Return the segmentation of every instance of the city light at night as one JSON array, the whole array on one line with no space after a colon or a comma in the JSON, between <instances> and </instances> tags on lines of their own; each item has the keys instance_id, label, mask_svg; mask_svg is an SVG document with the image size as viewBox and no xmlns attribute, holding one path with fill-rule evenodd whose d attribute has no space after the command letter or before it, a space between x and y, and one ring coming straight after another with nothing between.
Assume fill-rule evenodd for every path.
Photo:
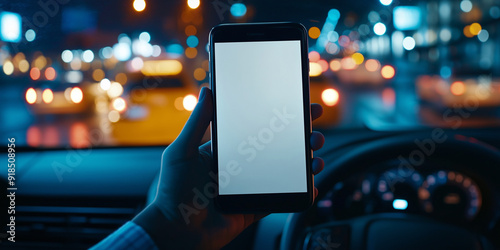
<instances>
[{"instance_id":1,"label":"city light at night","mask_svg":"<svg viewBox=\"0 0 500 250\"><path fill-rule=\"evenodd\" d=\"M29 42L31 42L35 40L36 36L36 34L34 30L32 29L28 29L25 33L25 39Z\"/></svg>"},{"instance_id":2,"label":"city light at night","mask_svg":"<svg viewBox=\"0 0 500 250\"><path fill-rule=\"evenodd\" d=\"M242 3L236 3L232 5L230 9L231 14L235 17L241 17L245 15L247 11L246 5Z\"/></svg>"},{"instance_id":3,"label":"city light at night","mask_svg":"<svg viewBox=\"0 0 500 250\"><path fill-rule=\"evenodd\" d=\"M81 89L77 87L76 87L72 89L70 93L70 97L73 103L78 103L82 102L83 98L83 93Z\"/></svg>"},{"instance_id":4,"label":"city light at night","mask_svg":"<svg viewBox=\"0 0 500 250\"><path fill-rule=\"evenodd\" d=\"M315 39L316 39L320 36L321 32L319 28L317 27L311 27L308 32L310 38Z\"/></svg>"},{"instance_id":5,"label":"city light at night","mask_svg":"<svg viewBox=\"0 0 500 250\"><path fill-rule=\"evenodd\" d=\"M323 71L321 65L316 62L310 62L310 66L309 73L310 76L320 76Z\"/></svg>"},{"instance_id":6,"label":"city light at night","mask_svg":"<svg viewBox=\"0 0 500 250\"><path fill-rule=\"evenodd\" d=\"M188 111L193 111L198 101L196 97L193 95L188 95L184 97L183 102L183 107Z\"/></svg>"},{"instance_id":7,"label":"city light at night","mask_svg":"<svg viewBox=\"0 0 500 250\"><path fill-rule=\"evenodd\" d=\"M3 72L7 75L11 75L14 71L14 66L11 61L5 61L3 65Z\"/></svg>"},{"instance_id":8,"label":"city light at night","mask_svg":"<svg viewBox=\"0 0 500 250\"><path fill-rule=\"evenodd\" d=\"M382 67L381 71L382 77L386 79L390 79L394 77L395 73L395 69L391 66L389 65L385 65L387 66Z\"/></svg>"},{"instance_id":9,"label":"city light at night","mask_svg":"<svg viewBox=\"0 0 500 250\"><path fill-rule=\"evenodd\" d=\"M200 5L200 0L187 0L187 5L188 3L189 8L193 9L197 9Z\"/></svg>"},{"instance_id":10,"label":"city light at night","mask_svg":"<svg viewBox=\"0 0 500 250\"><path fill-rule=\"evenodd\" d=\"M0 130L9 168L0 173L0 183L13 209L0 238L0 249L64 249L127 248L120 234L131 235L141 226L140 239L128 245L138 249L191 248L258 249L329 248L412 248L453 249L467 246L500 249L498 210L500 206L500 89L500 0L412 1L379 0L319 1L282 0L268 1L214 0L129 0L83 1L55 0L4 0L0 6ZM230 234L230 238L212 234L184 245L192 232L213 231L210 223L221 217L197 205L219 197L222 204L235 198L239 201L226 203L244 209L257 204L244 202L247 197L264 202L257 213L290 212L297 229L285 222L286 216L272 214L237 236L243 227L217 222L217 230ZM419 230L401 230L397 227L378 227L386 239L373 242L363 234L356 234L349 222L366 221L367 217L418 223ZM158 228L147 223L162 222L165 213L150 208L165 201L186 212L185 221ZM244 185L227 193L221 189L228 176L232 185ZM175 171L187 164L200 155L202 165ZM164 195L182 200L155 199L159 182ZM211 174L209 185L197 174ZM163 238L155 236L154 228L164 229ZM275 202L288 211L265 206ZM401 164L415 167L401 170ZM283 194L286 202L278 202Z\"/></svg>"},{"instance_id":11,"label":"city light at night","mask_svg":"<svg viewBox=\"0 0 500 250\"><path fill-rule=\"evenodd\" d=\"M339 95L338 91L332 88L328 89L327 89L322 92L321 97L326 106L333 106L337 104L339 100Z\"/></svg>"},{"instance_id":12,"label":"city light at night","mask_svg":"<svg viewBox=\"0 0 500 250\"><path fill-rule=\"evenodd\" d=\"M380 3L385 6L387 6L391 4L392 2L392 0L380 0Z\"/></svg>"},{"instance_id":13,"label":"city light at night","mask_svg":"<svg viewBox=\"0 0 500 250\"><path fill-rule=\"evenodd\" d=\"M386 26L382 23L379 22L374 25L373 30L375 34L381 36L379 35L384 35L386 31Z\"/></svg>"},{"instance_id":14,"label":"city light at night","mask_svg":"<svg viewBox=\"0 0 500 250\"><path fill-rule=\"evenodd\" d=\"M52 102L54 98L54 97L53 93L51 89L45 89L42 94L42 99L44 103L48 104Z\"/></svg>"},{"instance_id":15,"label":"city light at night","mask_svg":"<svg viewBox=\"0 0 500 250\"><path fill-rule=\"evenodd\" d=\"M30 104L34 104L35 103L37 99L37 95L36 91L32 88L29 88L26 92L25 99L26 97L26 101Z\"/></svg>"},{"instance_id":16,"label":"city light at night","mask_svg":"<svg viewBox=\"0 0 500 250\"><path fill-rule=\"evenodd\" d=\"M21 17L20 15L16 13L8 12L2 11L4 12L0 12L0 39L7 42L18 42L21 40L22 24Z\"/></svg>"},{"instance_id":17,"label":"city light at night","mask_svg":"<svg viewBox=\"0 0 500 250\"><path fill-rule=\"evenodd\" d=\"M133 4L133 8L138 12L140 12L144 11L146 7L146 3L145 0L134 0Z\"/></svg>"},{"instance_id":18,"label":"city light at night","mask_svg":"<svg viewBox=\"0 0 500 250\"><path fill-rule=\"evenodd\" d=\"M450 90L453 95L459 96L464 94L466 89L466 88L464 83L460 81L455 81L457 82L453 82L450 87Z\"/></svg>"}]
</instances>

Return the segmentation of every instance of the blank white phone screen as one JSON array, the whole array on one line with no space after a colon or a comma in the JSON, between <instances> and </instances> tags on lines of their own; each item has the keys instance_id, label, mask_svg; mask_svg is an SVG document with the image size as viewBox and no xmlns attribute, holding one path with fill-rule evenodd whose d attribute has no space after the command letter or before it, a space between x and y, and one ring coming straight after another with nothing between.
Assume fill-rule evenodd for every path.
<instances>
[{"instance_id":1,"label":"blank white phone screen","mask_svg":"<svg viewBox=\"0 0 500 250\"><path fill-rule=\"evenodd\" d=\"M219 195L282 193L300 193L307 192L305 133L304 123L301 49L300 40L281 41L235 42L222 42L214 44L217 136L218 147Z\"/></svg>"}]
</instances>

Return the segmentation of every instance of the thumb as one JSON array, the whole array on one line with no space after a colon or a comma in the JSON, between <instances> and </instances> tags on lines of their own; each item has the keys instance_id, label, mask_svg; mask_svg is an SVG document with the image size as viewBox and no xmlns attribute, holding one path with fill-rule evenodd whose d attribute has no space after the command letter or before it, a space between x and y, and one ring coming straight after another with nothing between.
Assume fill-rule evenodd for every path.
<instances>
[{"instance_id":1,"label":"thumb","mask_svg":"<svg viewBox=\"0 0 500 250\"><path fill-rule=\"evenodd\" d=\"M198 148L201 141L206 130L209 125L213 115L213 104L212 99L211 90L204 86L200 91L198 103L183 128L181 132L174 142L169 146L175 149L175 154L182 157L195 155L198 151Z\"/></svg>"}]
</instances>

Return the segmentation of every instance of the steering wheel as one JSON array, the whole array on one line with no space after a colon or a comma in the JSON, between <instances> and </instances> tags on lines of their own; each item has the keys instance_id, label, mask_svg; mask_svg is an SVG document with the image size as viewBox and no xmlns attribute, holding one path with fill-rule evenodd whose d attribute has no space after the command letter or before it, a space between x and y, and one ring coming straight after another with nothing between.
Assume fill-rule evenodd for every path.
<instances>
[{"instance_id":1,"label":"steering wheel","mask_svg":"<svg viewBox=\"0 0 500 250\"><path fill-rule=\"evenodd\" d=\"M396 213L386 213L365 215L347 220L329 222L305 229L305 223L311 215L311 209L301 213L291 214L286 223L281 240L281 249L410 249L493 249L491 243L483 236L458 226L443 223L433 219L419 215ZM390 137L366 143L357 147L335 159L328 159L327 155L324 162L331 163L321 174L314 179L319 190L329 190L337 183L376 164L396 159L400 156L409 156L419 148L414 144L416 139L422 140L431 138L431 133L415 133L406 135ZM491 176L500 176L500 152L495 148L475 139L452 133L444 133L446 140L435 144L435 151L425 159L443 159L459 163L466 166L473 166L478 169L482 169ZM494 182L498 191L500 186L500 182ZM326 192L320 192L319 201Z\"/></svg>"}]
</instances>

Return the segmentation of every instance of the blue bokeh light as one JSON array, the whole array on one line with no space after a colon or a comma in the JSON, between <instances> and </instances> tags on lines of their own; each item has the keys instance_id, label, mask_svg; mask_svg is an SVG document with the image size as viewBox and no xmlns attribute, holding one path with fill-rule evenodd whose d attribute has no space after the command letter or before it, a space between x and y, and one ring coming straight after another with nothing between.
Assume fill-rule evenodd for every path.
<instances>
[{"instance_id":1,"label":"blue bokeh light","mask_svg":"<svg viewBox=\"0 0 500 250\"><path fill-rule=\"evenodd\" d=\"M452 73L452 72L451 68L447 66L443 66L440 70L440 74L442 78L446 79L451 77Z\"/></svg>"},{"instance_id":2,"label":"blue bokeh light","mask_svg":"<svg viewBox=\"0 0 500 250\"><path fill-rule=\"evenodd\" d=\"M245 15L247 11L245 4L241 3L236 3L232 5L230 9L231 14L235 17L241 17Z\"/></svg>"},{"instance_id":3,"label":"blue bokeh light","mask_svg":"<svg viewBox=\"0 0 500 250\"><path fill-rule=\"evenodd\" d=\"M408 202L406 200L402 199L394 199L393 204L393 208L397 210L403 210L407 209L408 205Z\"/></svg>"},{"instance_id":4,"label":"blue bokeh light","mask_svg":"<svg viewBox=\"0 0 500 250\"><path fill-rule=\"evenodd\" d=\"M192 35L187 38L186 43L189 47L193 47L193 48L197 46L198 46L199 42L198 38L196 36Z\"/></svg>"},{"instance_id":5,"label":"blue bokeh light","mask_svg":"<svg viewBox=\"0 0 500 250\"><path fill-rule=\"evenodd\" d=\"M416 6L399 6L394 8L393 13L393 21L394 27L398 30L414 30L419 28L421 23L422 15L420 8Z\"/></svg>"},{"instance_id":6,"label":"blue bokeh light","mask_svg":"<svg viewBox=\"0 0 500 250\"><path fill-rule=\"evenodd\" d=\"M177 58L181 56L184 52L184 48L179 44L170 44L172 45L168 45L165 50L168 55L173 58Z\"/></svg>"},{"instance_id":7,"label":"blue bokeh light","mask_svg":"<svg viewBox=\"0 0 500 250\"><path fill-rule=\"evenodd\" d=\"M21 41L22 33L21 35L22 29L22 20L20 15L16 13L10 12L0 12L0 39L6 42L14 42L16 43Z\"/></svg>"}]
</instances>

